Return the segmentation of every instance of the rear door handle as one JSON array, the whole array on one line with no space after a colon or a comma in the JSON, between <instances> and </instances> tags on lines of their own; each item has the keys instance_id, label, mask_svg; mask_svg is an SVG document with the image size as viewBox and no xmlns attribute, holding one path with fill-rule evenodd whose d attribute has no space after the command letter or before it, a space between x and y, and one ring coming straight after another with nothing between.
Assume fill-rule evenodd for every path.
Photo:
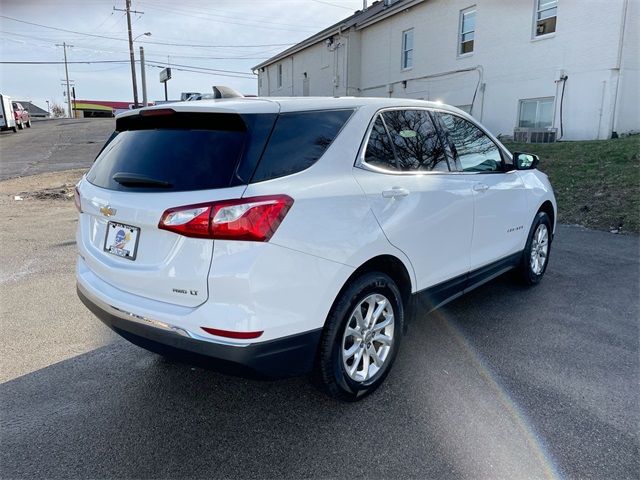
<instances>
[{"instance_id":1,"label":"rear door handle","mask_svg":"<svg viewBox=\"0 0 640 480\"><path fill-rule=\"evenodd\" d=\"M394 187L391 189L382 191L382 195L384 198L388 198L405 197L411 193L407 189L399 187Z\"/></svg>"},{"instance_id":2,"label":"rear door handle","mask_svg":"<svg viewBox=\"0 0 640 480\"><path fill-rule=\"evenodd\" d=\"M474 191L483 192L490 188L489 187L488 185L482 183L478 183L473 186L473 189Z\"/></svg>"}]
</instances>

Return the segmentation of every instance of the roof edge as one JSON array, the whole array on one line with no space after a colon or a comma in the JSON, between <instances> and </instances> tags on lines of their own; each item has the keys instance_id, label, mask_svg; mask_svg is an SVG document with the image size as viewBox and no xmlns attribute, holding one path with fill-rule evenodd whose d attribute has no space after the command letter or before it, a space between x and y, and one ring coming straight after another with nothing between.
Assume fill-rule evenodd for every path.
<instances>
[{"instance_id":1,"label":"roof edge","mask_svg":"<svg viewBox=\"0 0 640 480\"><path fill-rule=\"evenodd\" d=\"M401 0L396 3L389 6L383 6L383 0L379 0L370 6L365 10L356 10L353 14L317 33L288 48L251 68L252 71L268 66L281 60L306 48L316 44L340 32L344 29L348 29L352 27L359 29L366 27L426 0ZM364 15L371 12L373 8L380 10L364 18L361 24L358 20Z\"/></svg>"}]
</instances>

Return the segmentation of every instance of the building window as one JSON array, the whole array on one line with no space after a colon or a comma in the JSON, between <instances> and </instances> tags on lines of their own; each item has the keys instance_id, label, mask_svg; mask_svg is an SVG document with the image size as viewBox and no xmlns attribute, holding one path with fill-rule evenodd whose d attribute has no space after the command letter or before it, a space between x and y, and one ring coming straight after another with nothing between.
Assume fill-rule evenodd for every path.
<instances>
[{"instance_id":1,"label":"building window","mask_svg":"<svg viewBox=\"0 0 640 480\"><path fill-rule=\"evenodd\" d=\"M520 100L519 118L518 127L533 128L547 128L552 126L553 122L554 97L549 97L548 98L544 98Z\"/></svg>"},{"instance_id":2,"label":"building window","mask_svg":"<svg viewBox=\"0 0 640 480\"><path fill-rule=\"evenodd\" d=\"M414 31L415 30L411 29L403 32L402 63L402 69L408 69L412 68L413 64L413 55L414 35Z\"/></svg>"},{"instance_id":3,"label":"building window","mask_svg":"<svg viewBox=\"0 0 640 480\"><path fill-rule=\"evenodd\" d=\"M283 84L283 69L282 64L278 64L277 69L277 86L278 88L282 88Z\"/></svg>"},{"instance_id":4,"label":"building window","mask_svg":"<svg viewBox=\"0 0 640 480\"><path fill-rule=\"evenodd\" d=\"M460 11L459 32L459 45L458 54L460 55L472 53L474 49L475 25L475 20L476 12L475 7L476 6Z\"/></svg>"},{"instance_id":5,"label":"building window","mask_svg":"<svg viewBox=\"0 0 640 480\"><path fill-rule=\"evenodd\" d=\"M535 18L535 37L546 35L556 31L556 21L558 0L535 0L536 11Z\"/></svg>"}]
</instances>

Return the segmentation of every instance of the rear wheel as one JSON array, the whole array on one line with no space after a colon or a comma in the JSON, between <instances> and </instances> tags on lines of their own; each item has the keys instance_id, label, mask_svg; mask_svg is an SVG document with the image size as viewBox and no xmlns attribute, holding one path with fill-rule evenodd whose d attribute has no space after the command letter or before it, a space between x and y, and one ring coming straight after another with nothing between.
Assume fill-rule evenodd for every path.
<instances>
[{"instance_id":1,"label":"rear wheel","mask_svg":"<svg viewBox=\"0 0 640 480\"><path fill-rule=\"evenodd\" d=\"M321 343L318 359L317 371L320 382L329 395L342 400L351 401L359 400L375 390L383 382L390 370L398 350L403 329L404 313L400 291L394 281L382 272L369 272L352 281L337 299L329 315Z\"/></svg>"},{"instance_id":2,"label":"rear wheel","mask_svg":"<svg viewBox=\"0 0 640 480\"><path fill-rule=\"evenodd\" d=\"M17 127L15 126L10 128L13 129L11 130L15 133L17 133Z\"/></svg>"},{"instance_id":3,"label":"rear wheel","mask_svg":"<svg viewBox=\"0 0 640 480\"><path fill-rule=\"evenodd\" d=\"M20 130L24 129L24 126L22 122L21 122L17 123L18 130L19 128Z\"/></svg>"},{"instance_id":4,"label":"rear wheel","mask_svg":"<svg viewBox=\"0 0 640 480\"><path fill-rule=\"evenodd\" d=\"M529 285L534 285L540 282L546 270L548 263L551 245L551 236L552 228L549 216L544 212L539 212L536 216L531 228L519 269L519 273L522 280Z\"/></svg>"}]
</instances>

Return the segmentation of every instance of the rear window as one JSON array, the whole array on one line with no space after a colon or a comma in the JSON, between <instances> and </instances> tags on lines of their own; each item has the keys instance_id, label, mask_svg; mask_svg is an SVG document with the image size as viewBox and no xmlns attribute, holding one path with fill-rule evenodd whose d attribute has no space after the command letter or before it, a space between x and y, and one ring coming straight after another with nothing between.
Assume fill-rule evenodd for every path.
<instances>
[{"instance_id":1,"label":"rear window","mask_svg":"<svg viewBox=\"0 0 640 480\"><path fill-rule=\"evenodd\" d=\"M233 114L175 114L143 117L138 115L118 119L115 132L101 152L87 175L88 181L97 186L112 190L135 191L186 191L224 188L247 183L256 166L276 117L275 113L244 116ZM241 167L241 160L245 165Z\"/></svg>"},{"instance_id":2,"label":"rear window","mask_svg":"<svg viewBox=\"0 0 640 480\"><path fill-rule=\"evenodd\" d=\"M134 191L185 191L224 188L272 179L301 171L314 164L325 152L353 112L353 109L279 114L249 114L175 113L164 115L132 115L117 120L116 131L100 153L87 175L87 180L97 186L111 190Z\"/></svg>"},{"instance_id":3,"label":"rear window","mask_svg":"<svg viewBox=\"0 0 640 480\"><path fill-rule=\"evenodd\" d=\"M139 130L121 132L114 138L99 156L87 176L88 181L101 187L113 190L157 189L186 191L228 187L242 150L245 132L227 132L199 130ZM155 186L149 182L147 187L140 183L131 182L127 184L117 182L113 176L127 175L131 178L145 178L150 181L165 182L164 186Z\"/></svg>"},{"instance_id":4,"label":"rear window","mask_svg":"<svg viewBox=\"0 0 640 480\"><path fill-rule=\"evenodd\" d=\"M252 179L252 183L271 179L293 174L304 170L314 164L324 153L331 144L352 114L354 110L327 110L325 111L318 111L287 113L280 114L258 167Z\"/></svg>"}]
</instances>

